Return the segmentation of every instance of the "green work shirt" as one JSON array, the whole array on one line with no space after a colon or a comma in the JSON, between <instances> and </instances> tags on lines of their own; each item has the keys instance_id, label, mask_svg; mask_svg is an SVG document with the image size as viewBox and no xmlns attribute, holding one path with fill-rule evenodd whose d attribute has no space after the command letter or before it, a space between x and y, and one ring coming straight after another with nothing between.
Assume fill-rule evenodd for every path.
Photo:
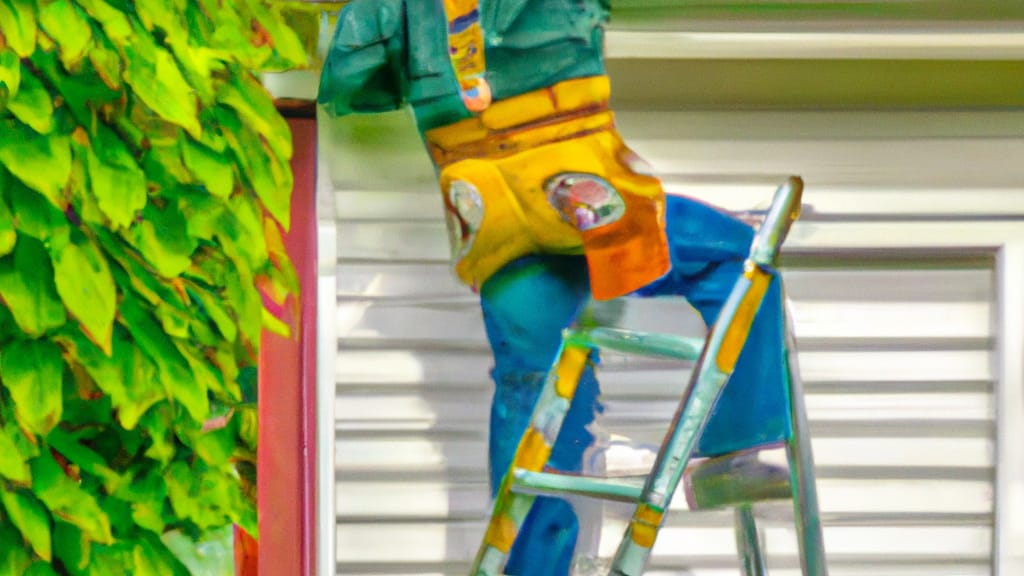
<instances>
[{"instance_id":1,"label":"green work shirt","mask_svg":"<svg viewBox=\"0 0 1024 576\"><path fill-rule=\"evenodd\" d=\"M355 0L342 9L321 77L318 100L335 115L392 111L410 103L421 132L470 117L459 95L458 83L448 56L447 23L441 0ZM609 0L480 0L481 23L485 34L486 77L496 101L548 86L564 80L604 74L603 49L604 26L609 16Z\"/></svg>"}]
</instances>

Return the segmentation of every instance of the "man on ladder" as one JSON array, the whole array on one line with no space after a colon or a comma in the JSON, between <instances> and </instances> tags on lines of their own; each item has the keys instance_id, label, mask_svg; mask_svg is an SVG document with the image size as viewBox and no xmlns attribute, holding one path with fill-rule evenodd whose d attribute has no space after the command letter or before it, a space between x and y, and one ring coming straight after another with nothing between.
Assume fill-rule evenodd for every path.
<instances>
[{"instance_id":1,"label":"man on ladder","mask_svg":"<svg viewBox=\"0 0 1024 576\"><path fill-rule=\"evenodd\" d=\"M455 273L478 293L494 360L490 434L491 488L496 490L510 464L548 370L560 346L562 330L574 323L591 296L605 300L626 295L685 297L711 325L740 274L753 237L751 227L704 204L682 197L666 197L659 182L619 137L608 104L610 89L603 62L603 40L610 7L606 0L355 0L343 8L323 71L319 99L333 114L384 112L411 105L427 150L436 165L448 221ZM786 414L782 359L783 319L778 281L770 286L731 379L704 431L696 455L715 456L784 439L791 424L786 418L764 420L763 414ZM507 575L563 576L569 573L579 525L570 505L560 499L538 498L508 555ZM598 384L590 368L586 369L547 466L566 473L580 471L584 451L594 440L587 428L600 410Z\"/></svg>"}]
</instances>

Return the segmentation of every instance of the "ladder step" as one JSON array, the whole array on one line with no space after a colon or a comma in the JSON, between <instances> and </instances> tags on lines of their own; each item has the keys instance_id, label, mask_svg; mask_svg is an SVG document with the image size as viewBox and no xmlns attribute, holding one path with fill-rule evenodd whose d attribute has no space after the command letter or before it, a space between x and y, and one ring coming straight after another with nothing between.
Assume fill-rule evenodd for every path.
<instances>
[{"instance_id":1,"label":"ladder step","mask_svg":"<svg viewBox=\"0 0 1024 576\"><path fill-rule=\"evenodd\" d=\"M688 468L686 474L686 491L691 509L716 509L753 503L777 500L789 500L792 496L790 469L759 460L756 449L724 455L703 461Z\"/></svg>"},{"instance_id":2,"label":"ladder step","mask_svg":"<svg viewBox=\"0 0 1024 576\"><path fill-rule=\"evenodd\" d=\"M619 478L611 479L565 474L538 472L516 469L513 478L512 491L516 493L526 493L534 495L554 496L577 495L613 501L635 503L640 498L646 477L638 477L634 479L625 479Z\"/></svg>"},{"instance_id":3,"label":"ladder step","mask_svg":"<svg viewBox=\"0 0 1024 576\"><path fill-rule=\"evenodd\" d=\"M695 361L700 357L705 343L704 339L682 337L670 334L650 333L608 328L567 329L565 336L566 344L590 346L626 353L646 356L668 358L680 360Z\"/></svg>"}]
</instances>

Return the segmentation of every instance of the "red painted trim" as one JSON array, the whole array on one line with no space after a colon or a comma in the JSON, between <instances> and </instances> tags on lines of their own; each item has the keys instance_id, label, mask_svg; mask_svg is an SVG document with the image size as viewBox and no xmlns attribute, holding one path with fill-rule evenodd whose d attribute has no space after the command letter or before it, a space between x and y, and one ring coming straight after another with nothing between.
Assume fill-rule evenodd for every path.
<instances>
[{"instance_id":1,"label":"red painted trim","mask_svg":"<svg viewBox=\"0 0 1024 576\"><path fill-rule=\"evenodd\" d=\"M301 272L297 267L302 287L301 312L301 338L303 405L302 432L307 454L301 471L305 488L302 511L303 535L303 560L305 569L299 574L316 576L317 542L317 329L318 266L317 249L318 236L316 207L317 155L317 125L315 116L311 119L288 119L295 141L300 142L292 162L297 190L302 189L302 218L297 220L294 215L291 236L296 236L295 241L285 240L289 255L294 259L299 253L303 254Z\"/></svg>"},{"instance_id":2,"label":"red painted trim","mask_svg":"<svg viewBox=\"0 0 1024 576\"><path fill-rule=\"evenodd\" d=\"M258 475L259 521L258 572L264 576L314 576L316 563L316 336L317 272L316 167L317 126L314 118L287 118L293 137L294 154L291 164L295 179L292 201L290 230L282 238L299 278L301 291L299 318L288 318L293 333L289 339L264 331L259 362L259 418ZM257 571L249 569L240 573L245 576L257 576Z\"/></svg>"},{"instance_id":3,"label":"red painted trim","mask_svg":"<svg viewBox=\"0 0 1024 576\"><path fill-rule=\"evenodd\" d=\"M234 550L235 572L236 576L257 576L258 572L258 543L253 537L241 528L236 526L234 532Z\"/></svg>"}]
</instances>

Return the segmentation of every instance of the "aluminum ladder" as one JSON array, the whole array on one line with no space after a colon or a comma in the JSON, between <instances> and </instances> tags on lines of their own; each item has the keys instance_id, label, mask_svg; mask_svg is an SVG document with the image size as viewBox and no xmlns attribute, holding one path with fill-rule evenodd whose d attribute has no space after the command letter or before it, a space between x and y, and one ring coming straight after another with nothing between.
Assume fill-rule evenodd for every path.
<instances>
[{"instance_id":1,"label":"aluminum ladder","mask_svg":"<svg viewBox=\"0 0 1024 576\"><path fill-rule=\"evenodd\" d=\"M700 509L731 507L735 509L735 526L740 562L747 576L763 576L768 572L751 505L758 501L792 499L803 576L828 576L820 521L812 453L790 314L786 307L784 359L792 432L784 441L789 470L762 465L753 458L758 447L689 464L711 410L728 381L775 270L782 243L800 211L803 182L792 176L777 191L753 242L743 271L705 340L606 328L568 329L512 463L497 493L489 523L471 570L471 576L501 576L507 556L536 496L583 496L636 504L635 510L610 566L610 576L640 576L644 571L672 499L685 476L690 505ZM695 361L694 369L650 474L636 481L545 472L544 468L576 390L577 383L594 351L604 349L630 354Z\"/></svg>"}]
</instances>

